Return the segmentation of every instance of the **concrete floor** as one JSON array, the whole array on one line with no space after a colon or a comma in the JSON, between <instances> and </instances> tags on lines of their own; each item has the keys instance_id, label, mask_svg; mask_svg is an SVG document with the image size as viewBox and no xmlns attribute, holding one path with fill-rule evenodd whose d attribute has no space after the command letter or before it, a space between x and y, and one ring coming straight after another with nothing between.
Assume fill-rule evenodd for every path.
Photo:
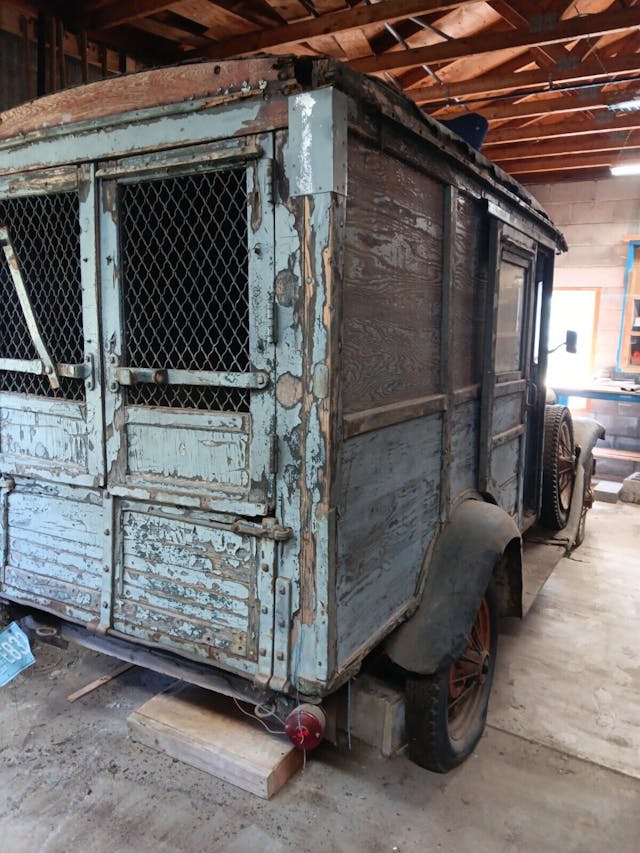
<instances>
[{"instance_id":1,"label":"concrete floor","mask_svg":"<svg viewBox=\"0 0 640 853\"><path fill-rule=\"evenodd\" d=\"M65 696L114 667L113 660L76 648L36 647L37 664L0 691L0 850L98 853L127 851L233 853L416 851L617 851L640 851L640 656L638 622L640 611L640 505L597 504L589 517L587 539L573 559L562 560L524 624L508 623L501 641L489 727L471 760L446 777L429 773L409 763L404 756L383 760L371 749L358 746L350 753L325 745L270 803L132 742L127 736L126 716L168 682L155 674L134 669L70 706Z\"/></svg>"}]
</instances>

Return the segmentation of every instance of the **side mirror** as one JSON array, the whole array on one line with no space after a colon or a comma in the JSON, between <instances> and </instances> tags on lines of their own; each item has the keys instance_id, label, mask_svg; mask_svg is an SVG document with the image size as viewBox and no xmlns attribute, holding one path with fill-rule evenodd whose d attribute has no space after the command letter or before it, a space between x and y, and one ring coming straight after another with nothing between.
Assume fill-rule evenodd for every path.
<instances>
[{"instance_id":1,"label":"side mirror","mask_svg":"<svg viewBox=\"0 0 640 853\"><path fill-rule=\"evenodd\" d=\"M577 331L567 330L565 344L567 353L577 354Z\"/></svg>"}]
</instances>

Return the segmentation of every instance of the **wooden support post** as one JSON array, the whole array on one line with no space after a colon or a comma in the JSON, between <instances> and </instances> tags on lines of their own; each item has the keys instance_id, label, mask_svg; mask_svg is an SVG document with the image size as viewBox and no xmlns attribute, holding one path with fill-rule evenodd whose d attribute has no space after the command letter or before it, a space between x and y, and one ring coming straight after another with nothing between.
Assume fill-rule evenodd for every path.
<instances>
[{"instance_id":1,"label":"wooden support post","mask_svg":"<svg viewBox=\"0 0 640 853\"><path fill-rule=\"evenodd\" d=\"M24 90L27 100L31 100L34 95L33 76L33 72L31 60L31 43L29 35L29 23L26 17L22 16L20 19L20 27L22 40L23 60L24 86Z\"/></svg>"},{"instance_id":2,"label":"wooden support post","mask_svg":"<svg viewBox=\"0 0 640 853\"><path fill-rule=\"evenodd\" d=\"M89 68L88 57L87 34L84 29L77 34L78 50L80 56L82 81L85 84L89 82Z\"/></svg>"},{"instance_id":3,"label":"wooden support post","mask_svg":"<svg viewBox=\"0 0 640 853\"><path fill-rule=\"evenodd\" d=\"M66 88L66 70L65 59L64 36L64 23L58 18L56 26L58 61L58 71L59 75L60 89Z\"/></svg>"},{"instance_id":4,"label":"wooden support post","mask_svg":"<svg viewBox=\"0 0 640 853\"><path fill-rule=\"evenodd\" d=\"M49 20L49 88L50 92L55 92L57 89L57 52L56 48L57 36L56 18L52 16Z\"/></svg>"},{"instance_id":5,"label":"wooden support post","mask_svg":"<svg viewBox=\"0 0 640 853\"><path fill-rule=\"evenodd\" d=\"M38 97L46 94L46 15L41 11L38 16L37 25L37 82L36 93Z\"/></svg>"}]
</instances>

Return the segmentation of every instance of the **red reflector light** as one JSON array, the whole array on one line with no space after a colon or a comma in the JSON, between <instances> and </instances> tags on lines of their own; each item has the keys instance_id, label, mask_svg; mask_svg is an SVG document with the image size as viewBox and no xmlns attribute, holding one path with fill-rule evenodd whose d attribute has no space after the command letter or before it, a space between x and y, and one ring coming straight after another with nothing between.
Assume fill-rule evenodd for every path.
<instances>
[{"instance_id":1,"label":"red reflector light","mask_svg":"<svg viewBox=\"0 0 640 853\"><path fill-rule=\"evenodd\" d=\"M287 717L285 723L285 731L291 741L296 748L307 751L312 750L322 742L326 720L324 713L320 707L309 704L302 704L293 710Z\"/></svg>"}]
</instances>

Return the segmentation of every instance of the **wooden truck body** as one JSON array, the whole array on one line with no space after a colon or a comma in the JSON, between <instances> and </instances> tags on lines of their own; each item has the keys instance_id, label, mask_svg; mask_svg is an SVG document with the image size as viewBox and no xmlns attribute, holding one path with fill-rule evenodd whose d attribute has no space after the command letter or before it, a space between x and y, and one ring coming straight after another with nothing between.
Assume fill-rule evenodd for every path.
<instances>
[{"instance_id":1,"label":"wooden truck body","mask_svg":"<svg viewBox=\"0 0 640 853\"><path fill-rule=\"evenodd\" d=\"M471 623L489 576L497 572L502 612L521 615L543 579L539 569L530 589L521 538L540 517L547 326L554 256L564 239L520 186L404 98L328 59L258 57L144 72L53 95L4 114L0 129L0 285L3 300L0 363L0 451L2 527L0 598L60 617L75 634L118 649L162 650L156 661L179 655L191 680L219 679L219 689L240 695L302 695L317 702L357 672L365 656L390 635L390 656L418 672L431 672L452 656ZM400 626L418 625L426 645L409 653ZM470 512L463 532L451 524L461 507ZM574 528L557 542L574 545ZM490 547L483 542L487 529L497 532Z\"/></svg>"}]
</instances>

